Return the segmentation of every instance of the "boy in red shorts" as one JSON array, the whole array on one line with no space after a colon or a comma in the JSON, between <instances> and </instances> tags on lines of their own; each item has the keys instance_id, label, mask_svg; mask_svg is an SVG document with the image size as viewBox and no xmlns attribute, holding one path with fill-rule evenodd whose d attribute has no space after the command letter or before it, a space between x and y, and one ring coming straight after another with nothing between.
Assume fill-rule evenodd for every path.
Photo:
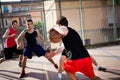
<instances>
[{"instance_id":1,"label":"boy in red shorts","mask_svg":"<svg viewBox=\"0 0 120 80\"><path fill-rule=\"evenodd\" d=\"M82 41L78 33L73 29L69 27L68 26L68 19L67 21L66 17L61 17L61 18L57 20L57 24L59 25L52 28L54 29L59 32L59 33L63 35L62 41L64 45L65 49L65 53L67 57L67 58L64 62L62 66L64 70L65 70L67 74L70 78L72 80L78 80L76 76L75 75L76 72L80 72L84 74L86 76L91 80L97 80L97 78L95 76L94 71L92 66L92 62L90 56L88 52L85 48L82 43ZM58 49L52 53L48 54L47 57L50 58L56 55L57 54L62 52L64 48L62 47Z\"/></svg>"}]
</instances>

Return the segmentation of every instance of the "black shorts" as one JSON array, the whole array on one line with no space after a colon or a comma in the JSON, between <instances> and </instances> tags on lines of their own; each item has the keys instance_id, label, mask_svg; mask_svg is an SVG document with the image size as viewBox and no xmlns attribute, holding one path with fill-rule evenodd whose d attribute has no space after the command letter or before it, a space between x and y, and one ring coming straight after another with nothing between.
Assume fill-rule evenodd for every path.
<instances>
[{"instance_id":1,"label":"black shorts","mask_svg":"<svg viewBox=\"0 0 120 80\"><path fill-rule=\"evenodd\" d=\"M38 57L43 56L44 56L46 52L40 45L35 45L37 46L26 46L23 52L24 56L27 56L30 60L32 57L32 53L34 52Z\"/></svg>"},{"instance_id":2,"label":"black shorts","mask_svg":"<svg viewBox=\"0 0 120 80\"><path fill-rule=\"evenodd\" d=\"M11 59L13 57L13 53L15 53L21 55L23 54L23 50L18 50L16 46L9 48L4 48L4 58L7 59Z\"/></svg>"}]
</instances>

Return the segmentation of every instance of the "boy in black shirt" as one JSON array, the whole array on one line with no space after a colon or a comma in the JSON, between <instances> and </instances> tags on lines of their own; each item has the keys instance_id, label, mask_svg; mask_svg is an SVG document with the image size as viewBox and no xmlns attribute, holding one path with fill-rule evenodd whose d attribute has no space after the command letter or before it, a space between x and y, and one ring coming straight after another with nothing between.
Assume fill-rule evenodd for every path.
<instances>
[{"instance_id":1,"label":"boy in black shirt","mask_svg":"<svg viewBox=\"0 0 120 80\"><path fill-rule=\"evenodd\" d=\"M67 17L61 17L57 22L58 26L53 27L53 29L54 29L59 32L59 33L63 35L62 41L64 45L65 49L65 53L68 59L66 59L66 60L63 64L62 66L64 70L65 70L67 74L70 78L72 80L77 80L77 77L75 75L76 72L80 72L87 76L90 80L97 80L95 76L94 71L92 66L92 62L90 56L88 52L83 45L80 37L78 33L73 29L69 27L68 26L68 22L66 18ZM48 55L46 56L49 58L55 56L57 54L62 52L64 48L62 47L58 49L55 52L51 53Z\"/></svg>"}]
</instances>

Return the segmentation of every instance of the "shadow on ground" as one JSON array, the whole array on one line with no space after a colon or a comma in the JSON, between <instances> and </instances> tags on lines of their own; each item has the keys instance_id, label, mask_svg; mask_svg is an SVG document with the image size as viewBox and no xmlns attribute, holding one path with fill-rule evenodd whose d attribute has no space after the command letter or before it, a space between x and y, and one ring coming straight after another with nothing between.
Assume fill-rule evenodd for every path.
<instances>
[{"instance_id":1,"label":"shadow on ground","mask_svg":"<svg viewBox=\"0 0 120 80\"><path fill-rule=\"evenodd\" d=\"M120 75L120 70L112 69L108 69L104 72L112 73L110 74ZM119 78L119 80L120 80L120 79Z\"/></svg>"}]
</instances>

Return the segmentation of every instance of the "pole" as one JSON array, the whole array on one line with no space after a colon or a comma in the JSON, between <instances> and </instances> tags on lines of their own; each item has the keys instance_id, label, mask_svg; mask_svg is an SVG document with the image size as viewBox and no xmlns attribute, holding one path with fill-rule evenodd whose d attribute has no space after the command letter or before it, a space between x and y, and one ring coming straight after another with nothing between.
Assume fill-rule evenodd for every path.
<instances>
[{"instance_id":1,"label":"pole","mask_svg":"<svg viewBox=\"0 0 120 80\"><path fill-rule=\"evenodd\" d=\"M113 17L114 15L113 21L114 19L113 25L114 23L113 29L114 41L116 41L117 37L117 32L116 19L116 14L115 10L116 12L115 7L115 0L112 0L112 2L113 8L112 6L113 10Z\"/></svg>"},{"instance_id":2,"label":"pole","mask_svg":"<svg viewBox=\"0 0 120 80\"><path fill-rule=\"evenodd\" d=\"M0 12L1 16L2 23L2 27L4 30L4 23L2 10L1 3L0 1L0 8L1 12L0 10L1 14Z\"/></svg>"},{"instance_id":3,"label":"pole","mask_svg":"<svg viewBox=\"0 0 120 80\"><path fill-rule=\"evenodd\" d=\"M84 22L82 12L82 0L78 1L80 2L80 24L81 28L80 26L82 40L83 41L83 45L85 45L85 41L84 32Z\"/></svg>"},{"instance_id":4,"label":"pole","mask_svg":"<svg viewBox=\"0 0 120 80\"><path fill-rule=\"evenodd\" d=\"M61 5L61 0L58 0L59 8L60 18L62 16Z\"/></svg>"},{"instance_id":5,"label":"pole","mask_svg":"<svg viewBox=\"0 0 120 80\"><path fill-rule=\"evenodd\" d=\"M4 23L2 10L1 3L0 1L0 11L2 23L2 28L0 25L0 28L1 32L0 37L2 41L2 48L4 48L3 39L2 37L4 29Z\"/></svg>"},{"instance_id":6,"label":"pole","mask_svg":"<svg viewBox=\"0 0 120 80\"><path fill-rule=\"evenodd\" d=\"M44 21L43 25L44 37L46 41L47 39L47 33L46 26L46 22L45 11L44 0L43 2L43 17Z\"/></svg>"}]
</instances>

